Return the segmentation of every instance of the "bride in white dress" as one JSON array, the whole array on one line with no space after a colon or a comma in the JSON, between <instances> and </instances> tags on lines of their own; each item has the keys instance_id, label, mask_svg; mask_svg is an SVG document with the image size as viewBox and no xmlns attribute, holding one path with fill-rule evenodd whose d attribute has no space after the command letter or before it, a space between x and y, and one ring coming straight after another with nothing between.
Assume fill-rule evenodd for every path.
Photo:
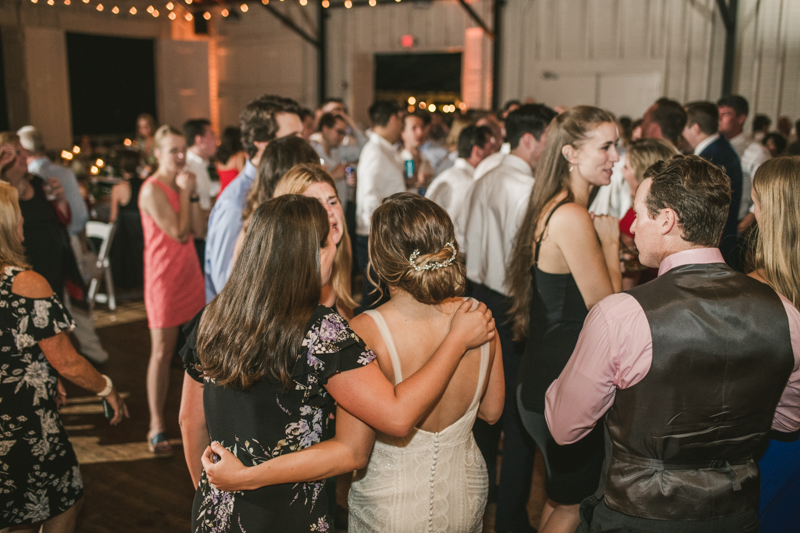
<instances>
[{"instance_id":1,"label":"bride in white dress","mask_svg":"<svg viewBox=\"0 0 800 533\"><path fill-rule=\"evenodd\" d=\"M466 353L441 397L407 436L399 437L378 433L367 467L357 473L349 494L349 532L480 532L488 491L487 467L471 433L476 415L492 424L500 418L504 398L502 360L498 341L494 341ZM446 337L451 316L463 300L454 297L465 282L463 267L454 260L457 253L449 217L434 204L416 197L397 195L388 199L373 215L373 228L380 237L371 241L370 258L374 271L389 291L391 298L387 303L354 319L352 326L377 355L382 372L396 385L423 366Z\"/></svg>"},{"instance_id":2,"label":"bride in white dress","mask_svg":"<svg viewBox=\"0 0 800 533\"><path fill-rule=\"evenodd\" d=\"M375 431L340 407L336 416L336 437L305 449L278 457L248 469L222 447L213 442L202 459L209 481L221 490L244 490L272 484L304 481L323 478L358 469L349 494L349 532L354 533L481 532L488 491L487 467L471 433L476 416L494 425L501 417L504 399L504 379L500 344L495 335L491 341L464 353L442 394L408 432L409 422L397 419L395 436ZM403 380L430 366L432 355L454 337L448 335L452 318L464 301L460 297L466 281L464 266L456 260L458 250L452 222L443 208L417 195L402 193L388 197L373 214L370 238L370 263L381 287L388 288L390 300L379 308L356 316L350 325L376 355L382 372L398 391Z\"/></svg>"}]
</instances>

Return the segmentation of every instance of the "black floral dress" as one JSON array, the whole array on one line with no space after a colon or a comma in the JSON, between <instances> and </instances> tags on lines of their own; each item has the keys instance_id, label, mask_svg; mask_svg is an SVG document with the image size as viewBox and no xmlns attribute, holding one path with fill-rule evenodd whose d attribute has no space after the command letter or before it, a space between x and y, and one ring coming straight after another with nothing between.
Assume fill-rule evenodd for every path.
<instances>
[{"instance_id":1,"label":"black floral dress","mask_svg":"<svg viewBox=\"0 0 800 533\"><path fill-rule=\"evenodd\" d=\"M204 381L204 407L210 439L221 443L247 466L255 466L282 454L303 449L332 437L334 432L334 402L323 387L328 378L334 374L367 365L376 356L349 327L345 319L330 308L319 306L309 320L302 346L303 354L293 368L294 389L285 392L281 383L265 378L246 392L218 386L210 381ZM220 491L212 487L203 473L195 496L192 520L192 533L332 532L328 515L329 506L324 481L268 486L256 490L231 493ZM187 343L182 352L188 375L198 381L203 381L196 369L196 336L201 312L187 327Z\"/></svg>"},{"instance_id":2,"label":"black floral dress","mask_svg":"<svg viewBox=\"0 0 800 533\"><path fill-rule=\"evenodd\" d=\"M37 343L74 327L73 321L56 296L38 299L26 298L13 294L11 290L14 279L21 269L6 266L0 277L0 530L10 526L36 523L60 514L72 507L83 496L83 484L76 457L57 412L56 393L57 374L46 359Z\"/></svg>"}]
</instances>

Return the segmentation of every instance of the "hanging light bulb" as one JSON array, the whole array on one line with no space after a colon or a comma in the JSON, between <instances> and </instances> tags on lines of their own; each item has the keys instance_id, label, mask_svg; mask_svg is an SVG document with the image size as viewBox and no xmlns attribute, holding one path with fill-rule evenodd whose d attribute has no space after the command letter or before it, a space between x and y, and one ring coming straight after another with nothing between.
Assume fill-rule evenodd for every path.
<instances>
[{"instance_id":1,"label":"hanging light bulb","mask_svg":"<svg viewBox=\"0 0 800 533\"><path fill-rule=\"evenodd\" d=\"M178 17L177 16L174 12L170 12L168 16L168 17L170 20L174 20Z\"/></svg>"},{"instance_id":2,"label":"hanging light bulb","mask_svg":"<svg viewBox=\"0 0 800 533\"><path fill-rule=\"evenodd\" d=\"M101 3L97 5L96 10L102 12L104 9L104 7Z\"/></svg>"},{"instance_id":3,"label":"hanging light bulb","mask_svg":"<svg viewBox=\"0 0 800 533\"><path fill-rule=\"evenodd\" d=\"M64 5L68 6L71 5L71 1L69 0L64 0Z\"/></svg>"},{"instance_id":4,"label":"hanging light bulb","mask_svg":"<svg viewBox=\"0 0 800 533\"><path fill-rule=\"evenodd\" d=\"M377 3L376 0L369 0L369 4L371 7L375 7Z\"/></svg>"},{"instance_id":5,"label":"hanging light bulb","mask_svg":"<svg viewBox=\"0 0 800 533\"><path fill-rule=\"evenodd\" d=\"M185 0L185 1L187 5L191 5L193 0Z\"/></svg>"},{"instance_id":6,"label":"hanging light bulb","mask_svg":"<svg viewBox=\"0 0 800 533\"><path fill-rule=\"evenodd\" d=\"M31 0L31 2L35 4L38 3L38 0Z\"/></svg>"},{"instance_id":7,"label":"hanging light bulb","mask_svg":"<svg viewBox=\"0 0 800 533\"><path fill-rule=\"evenodd\" d=\"M187 12L184 17L186 21L191 21L193 20L193 16L192 14Z\"/></svg>"},{"instance_id":8,"label":"hanging light bulb","mask_svg":"<svg viewBox=\"0 0 800 533\"><path fill-rule=\"evenodd\" d=\"M351 0L345 0L344 6L348 9L352 8L353 5Z\"/></svg>"},{"instance_id":9,"label":"hanging light bulb","mask_svg":"<svg viewBox=\"0 0 800 533\"><path fill-rule=\"evenodd\" d=\"M155 10L151 13L154 18L157 18L159 15L159 11L157 10Z\"/></svg>"},{"instance_id":10,"label":"hanging light bulb","mask_svg":"<svg viewBox=\"0 0 800 533\"><path fill-rule=\"evenodd\" d=\"M147 12L152 14L154 10L154 7L151 5L147 7Z\"/></svg>"},{"instance_id":11,"label":"hanging light bulb","mask_svg":"<svg viewBox=\"0 0 800 533\"><path fill-rule=\"evenodd\" d=\"M112 9L112 13L116 15L117 13L118 15L120 11L118 7L116 6L115 5Z\"/></svg>"},{"instance_id":12,"label":"hanging light bulb","mask_svg":"<svg viewBox=\"0 0 800 533\"><path fill-rule=\"evenodd\" d=\"M322 2L321 4L323 8L329 8L330 5L329 0L322 0Z\"/></svg>"},{"instance_id":13,"label":"hanging light bulb","mask_svg":"<svg viewBox=\"0 0 800 533\"><path fill-rule=\"evenodd\" d=\"M269 0L261 0L263 5L267 5L269 4Z\"/></svg>"},{"instance_id":14,"label":"hanging light bulb","mask_svg":"<svg viewBox=\"0 0 800 533\"><path fill-rule=\"evenodd\" d=\"M210 20L211 19L211 15L210 12L206 12L203 14L203 18L206 20Z\"/></svg>"},{"instance_id":15,"label":"hanging light bulb","mask_svg":"<svg viewBox=\"0 0 800 533\"><path fill-rule=\"evenodd\" d=\"M247 4L246 3L242 3L240 7L241 11L244 13L248 12L249 8Z\"/></svg>"},{"instance_id":16,"label":"hanging light bulb","mask_svg":"<svg viewBox=\"0 0 800 533\"><path fill-rule=\"evenodd\" d=\"M131 7L129 11L130 14L132 15L136 15L137 13L137 9L135 7Z\"/></svg>"},{"instance_id":17,"label":"hanging light bulb","mask_svg":"<svg viewBox=\"0 0 800 533\"><path fill-rule=\"evenodd\" d=\"M53 6L55 2L53 1L55 0L48 0L47 3L48 5Z\"/></svg>"},{"instance_id":18,"label":"hanging light bulb","mask_svg":"<svg viewBox=\"0 0 800 533\"><path fill-rule=\"evenodd\" d=\"M306 6L307 4L307 0L299 0L300 5L302 6Z\"/></svg>"},{"instance_id":19,"label":"hanging light bulb","mask_svg":"<svg viewBox=\"0 0 800 533\"><path fill-rule=\"evenodd\" d=\"M174 4L171 2L170 2L165 5L166 9L171 11L172 10L174 9Z\"/></svg>"}]
</instances>

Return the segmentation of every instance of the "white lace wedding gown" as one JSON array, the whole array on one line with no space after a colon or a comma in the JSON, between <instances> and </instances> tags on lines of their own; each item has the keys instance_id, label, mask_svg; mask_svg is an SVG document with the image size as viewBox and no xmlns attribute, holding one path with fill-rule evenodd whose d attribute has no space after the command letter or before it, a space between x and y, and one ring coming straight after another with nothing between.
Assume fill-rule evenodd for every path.
<instances>
[{"instance_id":1,"label":"white lace wedding gown","mask_svg":"<svg viewBox=\"0 0 800 533\"><path fill-rule=\"evenodd\" d=\"M349 532L402 533L446 532L451 533L481 532L488 491L488 476L485 462L472 435L472 428L476 418L489 362L489 343L481 346L481 362L477 389L469 409L460 419L440 432L432 433L416 428L406 437L400 438L378 433L368 465L365 469L358 472L349 492ZM366 312L373 318L389 350L396 384L402 381L401 366L393 339L380 312L373 310Z\"/></svg>"}]
</instances>

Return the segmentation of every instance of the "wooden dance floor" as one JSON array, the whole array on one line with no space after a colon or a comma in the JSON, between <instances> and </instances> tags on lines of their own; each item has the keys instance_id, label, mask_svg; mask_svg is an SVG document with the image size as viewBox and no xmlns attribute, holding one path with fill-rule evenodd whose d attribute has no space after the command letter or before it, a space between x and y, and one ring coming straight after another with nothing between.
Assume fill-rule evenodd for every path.
<instances>
[{"instance_id":1,"label":"wooden dance floor","mask_svg":"<svg viewBox=\"0 0 800 533\"><path fill-rule=\"evenodd\" d=\"M168 459L155 459L149 452L145 441L148 428L148 413L145 389L145 379L150 347L149 334L141 302L129 302L121 305L115 312L97 311L98 334L110 355L110 361L98 369L111 377L119 391L125 395L131 417L116 427L109 426L102 414L102 406L92 394L67 384L69 401L60 413L79 459L87 493L76 531L83 533L135 532L139 533L189 532L194 490L183 459L178 418L183 370L179 360L174 358L170 376L170 388L167 400L167 431L176 454ZM537 523L543 502L541 470L537 468L529 509L533 524ZM494 505L490 504L485 517L484 532L494 533ZM539 456L536 467L542 465Z\"/></svg>"}]
</instances>

